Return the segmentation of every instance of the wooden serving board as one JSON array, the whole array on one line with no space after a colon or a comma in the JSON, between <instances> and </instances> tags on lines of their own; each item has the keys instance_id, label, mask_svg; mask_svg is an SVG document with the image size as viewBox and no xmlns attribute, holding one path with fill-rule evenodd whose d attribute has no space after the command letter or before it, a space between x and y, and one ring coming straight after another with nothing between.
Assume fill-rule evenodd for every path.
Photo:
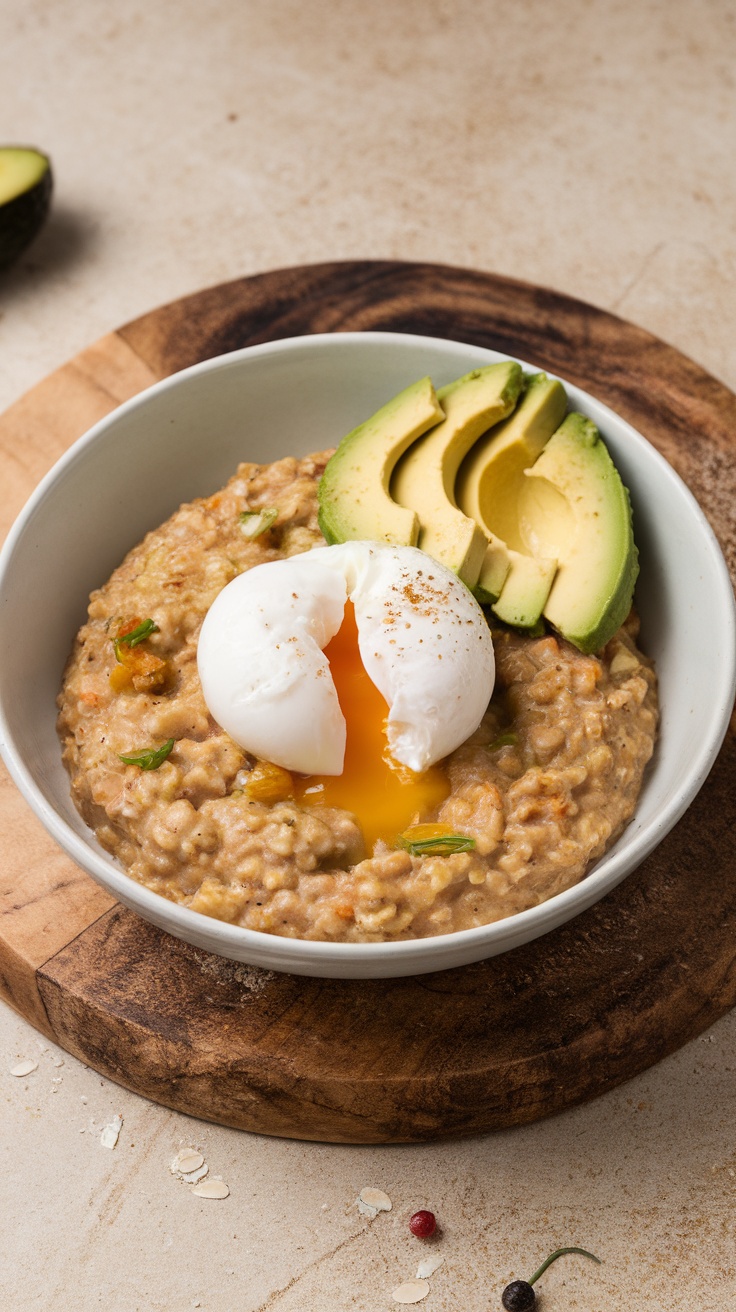
<instances>
[{"instance_id":1,"label":"wooden serving board","mask_svg":"<svg viewBox=\"0 0 736 1312\"><path fill-rule=\"evenodd\" d=\"M464 969L396 981L329 981L274 975L209 956L167 936L115 903L54 846L4 774L0 783L0 994L38 1028L102 1074L149 1098L196 1116L262 1133L341 1142L400 1142L466 1135L528 1122L594 1097L640 1072L702 1031L736 1002L736 736L732 731L704 788L684 818L651 857L606 899L570 923L522 949ZM736 398L692 361L633 325L559 294L488 274L439 266L386 262L348 262L282 270L217 286L159 309L100 340L33 390L0 418L1 526L5 530L42 474L83 430L138 390L184 366L245 345L310 332L388 329L455 338L526 358L583 386L624 415L659 448L688 482L717 531L732 568L736 565Z\"/></svg>"}]
</instances>

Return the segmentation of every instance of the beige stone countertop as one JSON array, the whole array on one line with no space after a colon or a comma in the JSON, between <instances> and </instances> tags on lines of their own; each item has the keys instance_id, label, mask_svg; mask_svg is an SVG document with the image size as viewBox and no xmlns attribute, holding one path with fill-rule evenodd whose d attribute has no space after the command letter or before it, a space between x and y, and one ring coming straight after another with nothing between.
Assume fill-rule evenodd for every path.
<instances>
[{"instance_id":1,"label":"beige stone countertop","mask_svg":"<svg viewBox=\"0 0 736 1312\"><path fill-rule=\"evenodd\" d=\"M111 7L90 0L4 0L0 49L0 139L37 144L52 155L56 179L53 216L42 235L0 284L0 411L88 342L160 303L222 280L287 265L343 258L399 258L471 266L548 286L618 313L670 341L732 387L736 384L736 119L736 10L725 0L516 0L376 0L239 0L152 0ZM498 1308L506 1280L527 1275L560 1244L584 1245L604 1260L564 1257L542 1278L540 1312L718 1311L736 1305L736 1023L732 1014L675 1055L611 1094L550 1121L472 1141L417 1147L352 1148L266 1139L195 1121L128 1094L48 1043L6 1007L0 1007L0 1306L20 1312L159 1312L389 1312L395 1287L413 1276L427 1248L409 1234L406 1219L419 1206L435 1210L443 1231L432 1251L444 1259L421 1306L429 1312L484 1312ZM168 1168L182 1146L197 1147L231 1191L226 1200L197 1198ZM354 1200L366 1184L386 1190L394 1207L371 1220L359 1214ZM100 1132L119 1113L124 1120L116 1148L102 1146ZM26 1078L9 1074L22 1058L38 1064Z\"/></svg>"}]
</instances>

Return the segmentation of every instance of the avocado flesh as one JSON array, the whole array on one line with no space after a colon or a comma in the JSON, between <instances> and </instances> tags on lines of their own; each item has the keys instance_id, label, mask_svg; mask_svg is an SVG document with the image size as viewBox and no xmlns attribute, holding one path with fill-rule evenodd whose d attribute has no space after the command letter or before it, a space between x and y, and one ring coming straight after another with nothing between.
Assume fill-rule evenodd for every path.
<instances>
[{"instance_id":1,"label":"avocado flesh","mask_svg":"<svg viewBox=\"0 0 736 1312\"><path fill-rule=\"evenodd\" d=\"M565 415L567 400L563 385L540 374L527 376L522 398L511 416L488 432L471 450L459 470L455 492L459 506L483 527L490 540L480 573L476 593L481 601L497 603L492 607L498 618L516 627L531 628L538 623L556 571L556 559L534 558L523 539L518 521L518 504L526 469L533 464Z\"/></svg>"},{"instance_id":2,"label":"avocado flesh","mask_svg":"<svg viewBox=\"0 0 736 1312\"><path fill-rule=\"evenodd\" d=\"M319 526L328 543L333 544L354 539L368 539L402 545L415 545L419 534L419 520L414 511L396 504L389 493L389 482L396 462L413 442L445 417L430 379L426 377L409 386L344 438L327 465L319 486Z\"/></svg>"},{"instance_id":3,"label":"avocado flesh","mask_svg":"<svg viewBox=\"0 0 736 1312\"><path fill-rule=\"evenodd\" d=\"M0 269L9 266L34 239L46 219L50 204L52 188L52 175L49 159L37 150L25 147L0 147Z\"/></svg>"},{"instance_id":4,"label":"avocado flesh","mask_svg":"<svg viewBox=\"0 0 736 1312\"><path fill-rule=\"evenodd\" d=\"M598 651L610 640L630 611L638 569L638 555L634 540L629 496L594 423L581 414L570 413L547 444L532 468L526 471L519 507L519 524L524 538L535 555L557 557L558 568L543 610L544 617L564 637L586 654Z\"/></svg>"},{"instance_id":5,"label":"avocado flesh","mask_svg":"<svg viewBox=\"0 0 736 1312\"><path fill-rule=\"evenodd\" d=\"M521 553L510 551L511 566L500 595L492 605L492 609L497 618L505 623L521 629L535 628L540 621L557 569L556 559L535 558Z\"/></svg>"},{"instance_id":6,"label":"avocado flesh","mask_svg":"<svg viewBox=\"0 0 736 1312\"><path fill-rule=\"evenodd\" d=\"M458 470L467 452L486 430L509 415L514 409L523 381L521 369L517 362L507 361L475 370L439 390L438 397L446 416L444 421L409 448L395 468L390 487L391 495L398 504L417 512L420 528L417 546L455 572L471 588L476 586L488 545L488 537L483 528L459 509L455 501L454 491Z\"/></svg>"}]
</instances>

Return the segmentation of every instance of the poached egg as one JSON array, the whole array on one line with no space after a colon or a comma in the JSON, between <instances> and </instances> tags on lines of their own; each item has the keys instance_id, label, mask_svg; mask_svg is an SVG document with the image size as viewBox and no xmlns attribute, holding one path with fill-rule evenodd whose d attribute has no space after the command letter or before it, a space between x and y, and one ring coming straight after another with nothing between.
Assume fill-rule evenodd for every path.
<instances>
[{"instance_id":1,"label":"poached egg","mask_svg":"<svg viewBox=\"0 0 736 1312\"><path fill-rule=\"evenodd\" d=\"M224 587L205 616L198 644L198 669L205 702L215 721L247 752L299 775L292 794L303 804L341 806L361 819L366 839L394 834L446 797L450 785L439 763L477 729L492 694L495 668L491 634L481 608L457 576L417 548L352 541L253 567Z\"/></svg>"}]
</instances>

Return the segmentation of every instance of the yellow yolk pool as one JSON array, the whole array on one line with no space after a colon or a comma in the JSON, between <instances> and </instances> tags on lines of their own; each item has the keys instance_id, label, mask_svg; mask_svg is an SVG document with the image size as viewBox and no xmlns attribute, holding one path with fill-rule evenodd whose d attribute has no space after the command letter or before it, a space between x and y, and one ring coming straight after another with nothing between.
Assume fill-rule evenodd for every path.
<instances>
[{"instance_id":1,"label":"yellow yolk pool","mask_svg":"<svg viewBox=\"0 0 736 1312\"><path fill-rule=\"evenodd\" d=\"M450 784L440 762L420 775L390 759L385 732L385 723L388 711L386 703L364 669L359 652L357 627L352 603L348 601L341 628L325 649L342 711L347 724L347 742L343 773L339 776L295 776L295 799L302 805L337 807L356 814L364 834L367 854L372 854L374 843L380 838L393 845L398 834L442 802L450 793Z\"/></svg>"}]
</instances>

